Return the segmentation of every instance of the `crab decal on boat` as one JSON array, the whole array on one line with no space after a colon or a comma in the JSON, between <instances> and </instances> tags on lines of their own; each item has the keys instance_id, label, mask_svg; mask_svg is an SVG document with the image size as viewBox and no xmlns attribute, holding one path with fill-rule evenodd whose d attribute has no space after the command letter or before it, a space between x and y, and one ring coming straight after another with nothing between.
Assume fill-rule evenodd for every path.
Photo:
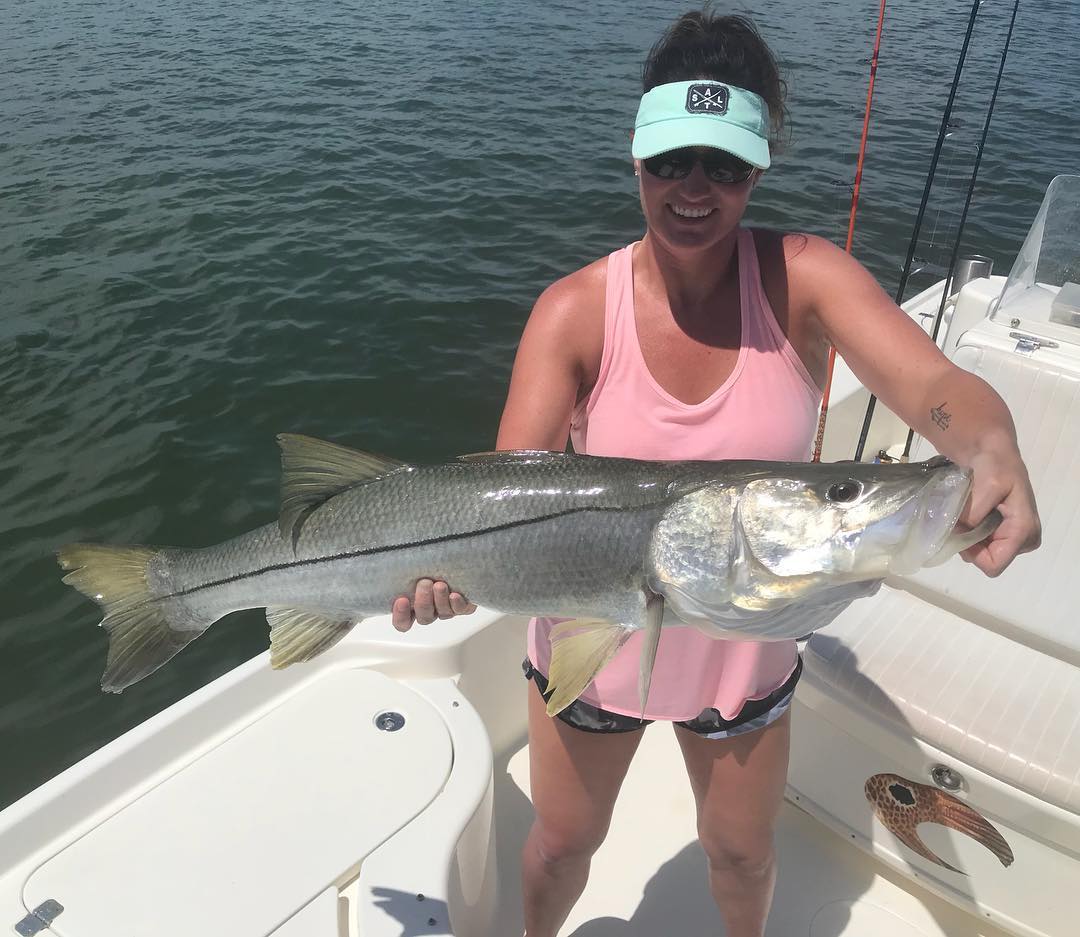
<instances>
[{"instance_id":1,"label":"crab decal on boat","mask_svg":"<svg viewBox=\"0 0 1080 937\"><path fill-rule=\"evenodd\" d=\"M863 789L879 820L905 845L923 857L954 872L965 874L933 853L918 836L917 827L922 823L936 823L969 836L991 851L1006 868L1010 865L1014 858L1011 848L996 828L978 812L954 796L934 787L910 781L896 774L882 773L869 777Z\"/></svg>"}]
</instances>

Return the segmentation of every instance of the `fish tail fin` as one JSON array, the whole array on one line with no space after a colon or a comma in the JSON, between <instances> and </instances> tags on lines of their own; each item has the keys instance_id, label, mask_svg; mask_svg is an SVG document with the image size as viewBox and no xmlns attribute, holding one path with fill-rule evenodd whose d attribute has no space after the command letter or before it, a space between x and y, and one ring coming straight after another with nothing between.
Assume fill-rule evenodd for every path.
<instances>
[{"instance_id":1,"label":"fish tail fin","mask_svg":"<svg viewBox=\"0 0 1080 937\"><path fill-rule=\"evenodd\" d=\"M653 669L661 633L664 610L664 600L661 595L653 594L648 597L646 608L646 623L639 667L639 688L640 718L644 720Z\"/></svg>"},{"instance_id":2,"label":"fish tail fin","mask_svg":"<svg viewBox=\"0 0 1080 937\"><path fill-rule=\"evenodd\" d=\"M614 656L634 631L632 627L604 620L574 619L554 626L551 633L552 653L548 676L548 686L551 693L548 699L547 714L554 717L576 699L600 671Z\"/></svg>"},{"instance_id":3,"label":"fish tail fin","mask_svg":"<svg viewBox=\"0 0 1080 937\"><path fill-rule=\"evenodd\" d=\"M63 581L97 603L105 613L100 625L108 632L109 644L107 662L101 682L103 691L117 693L155 671L208 628L213 621L200 620L179 601L156 592L150 581L150 564L162 556L159 550L138 546L124 547L78 543L62 547L57 554L59 564L66 573Z\"/></svg>"}]
</instances>

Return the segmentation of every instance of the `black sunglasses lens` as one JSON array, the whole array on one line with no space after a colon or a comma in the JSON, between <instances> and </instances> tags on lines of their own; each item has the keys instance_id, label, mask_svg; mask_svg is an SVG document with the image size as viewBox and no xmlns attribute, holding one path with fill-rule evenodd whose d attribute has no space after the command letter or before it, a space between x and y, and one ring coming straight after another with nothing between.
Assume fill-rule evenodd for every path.
<instances>
[{"instance_id":1,"label":"black sunglasses lens","mask_svg":"<svg viewBox=\"0 0 1080 937\"><path fill-rule=\"evenodd\" d=\"M694 149L681 149L666 152L644 159L643 164L646 170L652 175L662 179L681 179L688 176L700 158L707 177L712 181L719 183L731 183L742 182L749 178L755 168L743 160L720 150L700 156Z\"/></svg>"},{"instance_id":2,"label":"black sunglasses lens","mask_svg":"<svg viewBox=\"0 0 1080 937\"><path fill-rule=\"evenodd\" d=\"M718 183L733 183L742 182L749 178L755 168L743 160L724 152L719 152L702 158L704 169L709 179Z\"/></svg>"},{"instance_id":3,"label":"black sunglasses lens","mask_svg":"<svg viewBox=\"0 0 1080 937\"><path fill-rule=\"evenodd\" d=\"M652 175L664 179L678 179L685 178L692 170L697 158L693 151L683 150L673 150L644 159L643 164L648 172Z\"/></svg>"}]
</instances>

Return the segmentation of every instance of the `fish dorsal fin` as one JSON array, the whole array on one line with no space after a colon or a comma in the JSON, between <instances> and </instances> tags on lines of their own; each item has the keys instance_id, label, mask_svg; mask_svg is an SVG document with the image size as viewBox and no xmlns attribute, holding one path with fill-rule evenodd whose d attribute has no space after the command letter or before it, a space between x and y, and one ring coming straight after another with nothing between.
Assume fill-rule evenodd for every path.
<instances>
[{"instance_id":1,"label":"fish dorsal fin","mask_svg":"<svg viewBox=\"0 0 1080 937\"><path fill-rule=\"evenodd\" d=\"M329 442L298 434L281 434L277 437L281 452L282 470L279 526L283 537L295 544L301 524L313 510L330 498L348 489L405 468L406 464L397 460L355 450Z\"/></svg>"},{"instance_id":2,"label":"fish dorsal fin","mask_svg":"<svg viewBox=\"0 0 1080 937\"><path fill-rule=\"evenodd\" d=\"M573 457L564 451L550 450L504 450L502 451L488 451L465 454L457 456L457 461L481 463L497 463L542 461L546 459L567 458Z\"/></svg>"},{"instance_id":3,"label":"fish dorsal fin","mask_svg":"<svg viewBox=\"0 0 1080 937\"><path fill-rule=\"evenodd\" d=\"M270 628L270 641L271 665L273 669L280 669L295 663L312 659L335 645L357 624L358 619L339 616L331 616L324 612L284 607L267 607L266 615Z\"/></svg>"}]
</instances>

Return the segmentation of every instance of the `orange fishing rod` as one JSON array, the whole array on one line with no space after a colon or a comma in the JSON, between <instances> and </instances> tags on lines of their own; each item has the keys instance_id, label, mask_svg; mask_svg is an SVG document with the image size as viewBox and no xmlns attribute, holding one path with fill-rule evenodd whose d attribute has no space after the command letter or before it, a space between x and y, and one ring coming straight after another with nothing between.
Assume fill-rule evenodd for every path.
<instances>
[{"instance_id":1,"label":"orange fishing rod","mask_svg":"<svg viewBox=\"0 0 1080 937\"><path fill-rule=\"evenodd\" d=\"M881 0L876 35L870 65L870 72L861 139L854 182L845 250L850 254L852 251L857 211L871 115L873 95L879 56L887 0ZM816 462L820 461L828 409L836 355L835 347L830 345L825 383L812 460Z\"/></svg>"}]
</instances>

